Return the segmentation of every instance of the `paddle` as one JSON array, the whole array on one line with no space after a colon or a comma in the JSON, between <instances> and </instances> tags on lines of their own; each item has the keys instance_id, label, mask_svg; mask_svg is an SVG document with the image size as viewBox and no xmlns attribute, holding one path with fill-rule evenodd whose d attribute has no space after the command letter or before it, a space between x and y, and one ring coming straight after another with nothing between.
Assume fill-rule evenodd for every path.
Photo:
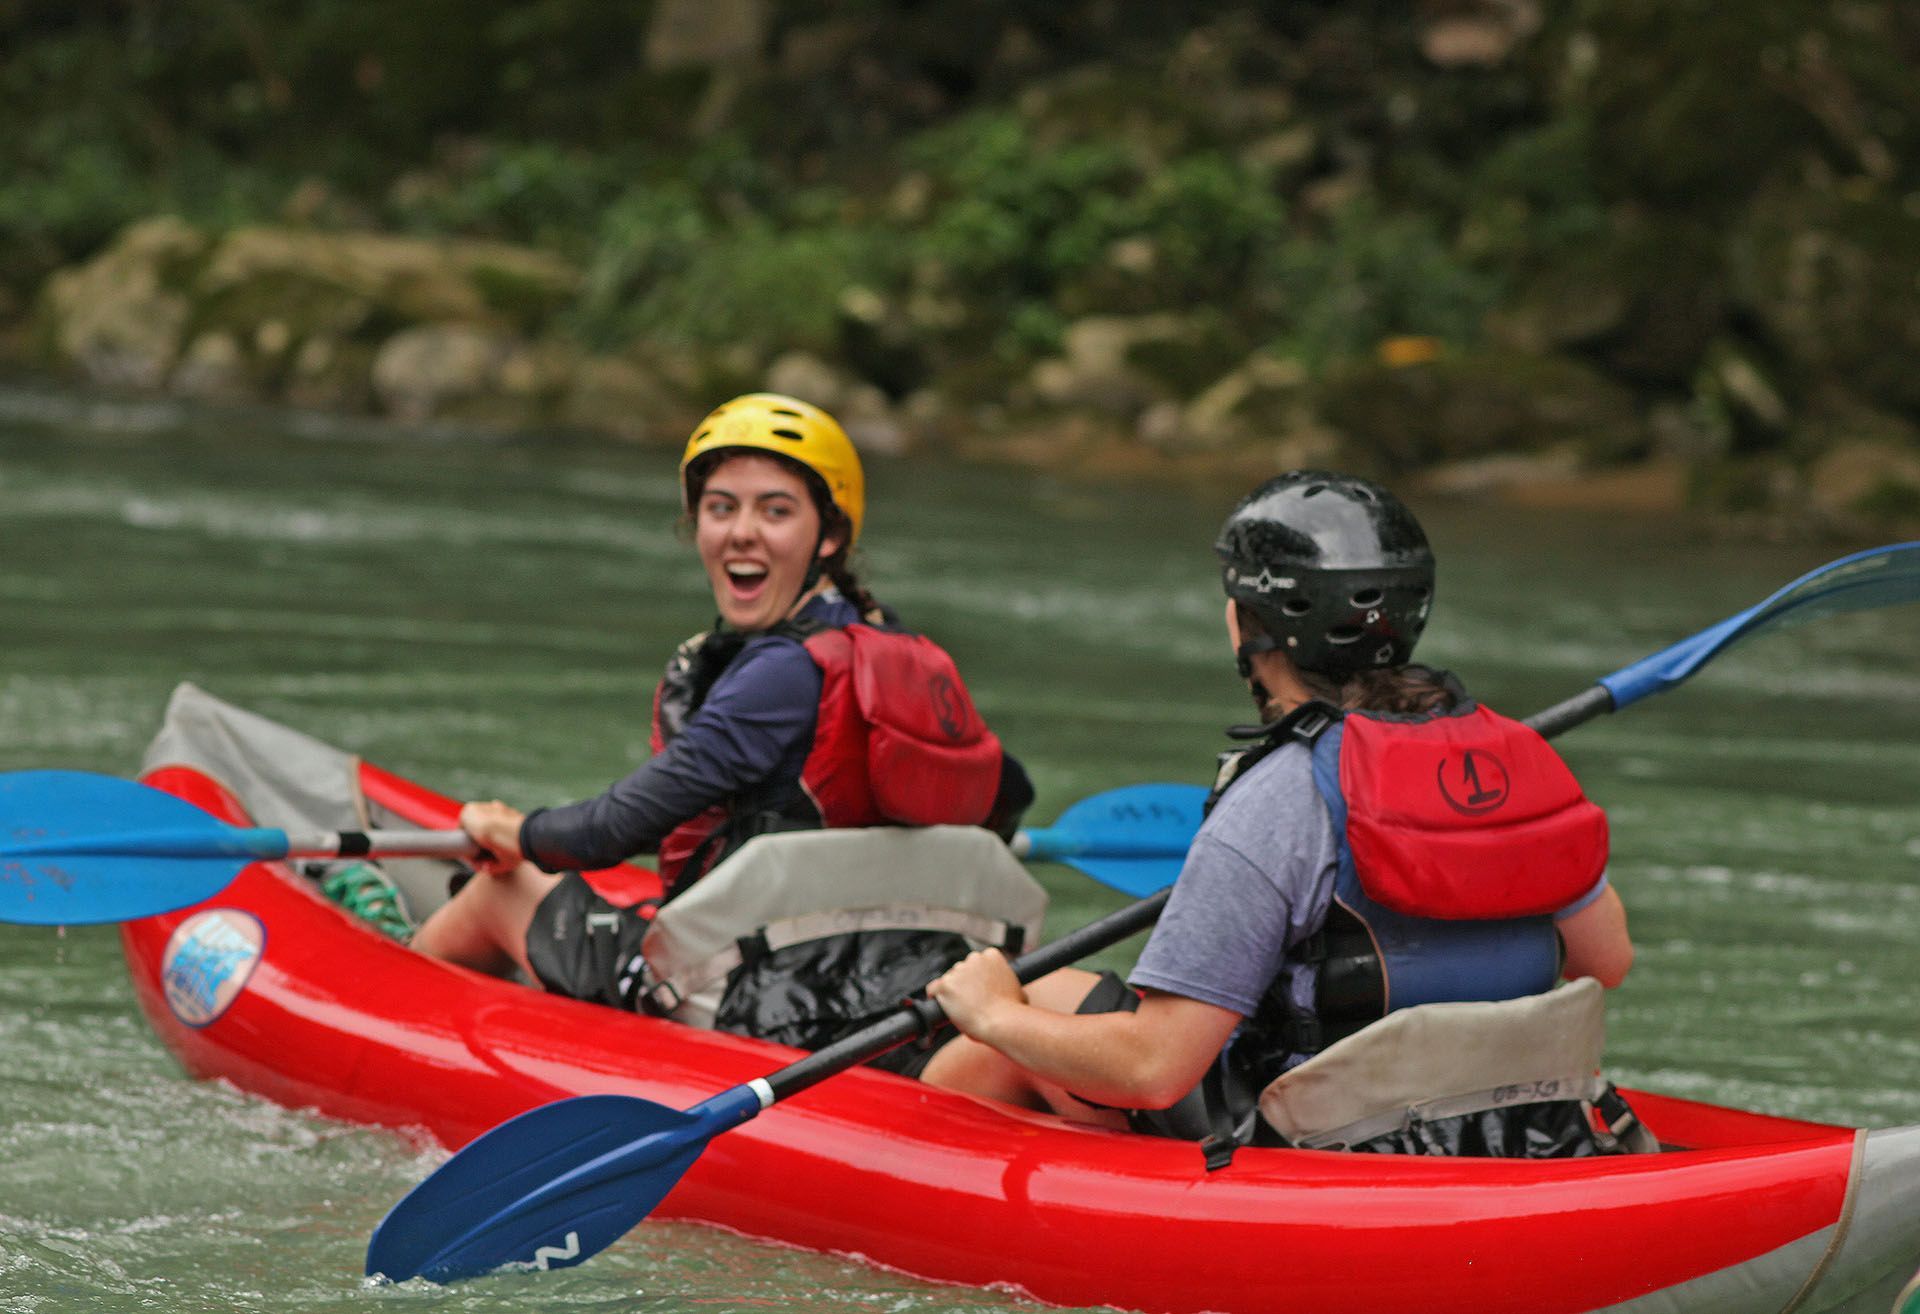
<instances>
[{"instance_id":1,"label":"paddle","mask_svg":"<svg viewBox=\"0 0 1920 1314\"><path fill-rule=\"evenodd\" d=\"M940 1023L939 1005L918 999L891 1016L793 1064L679 1112L635 1097L600 1095L554 1101L501 1124L463 1148L393 1207L372 1235L365 1272L399 1281L419 1275L443 1282L518 1262L543 1269L578 1265L650 1214L714 1137L752 1118L778 1100L838 1074ZM1920 600L1920 542L1858 553L1811 572L1745 612L1601 680L1594 688L1534 715L1526 722L1547 738L1689 678L1731 644L1789 621ZM1018 960L1014 970L1024 983L1151 925L1171 893L1165 889Z\"/></svg>"},{"instance_id":2,"label":"paddle","mask_svg":"<svg viewBox=\"0 0 1920 1314\"><path fill-rule=\"evenodd\" d=\"M172 794L117 777L74 771L26 771L0 776L0 921L36 925L76 925L129 920L188 906L217 894L250 862L266 859L365 856L471 857L478 849L463 831L296 832L231 826Z\"/></svg>"},{"instance_id":3,"label":"paddle","mask_svg":"<svg viewBox=\"0 0 1920 1314\"><path fill-rule=\"evenodd\" d=\"M1597 681L1593 687L1529 719L1528 724L1548 736L1683 683L1721 653L1743 640L1782 628L1845 613L1920 601L1920 540L1870 549L1837 559L1806 573L1750 608Z\"/></svg>"},{"instance_id":4,"label":"paddle","mask_svg":"<svg viewBox=\"0 0 1920 1314\"><path fill-rule=\"evenodd\" d=\"M121 921L163 913L208 899L226 886L247 863L260 860L346 856L473 857L478 850L466 832L454 830L289 833L278 829L232 827L171 794L116 777L73 771L0 773L0 816L7 819L0 835L0 922L46 925L75 925ZM1113 790L1076 803L1051 827L1017 833L1013 848L1022 857L1067 863L1136 898L1171 883L1198 822L1205 791L1197 786L1147 783Z\"/></svg>"},{"instance_id":5,"label":"paddle","mask_svg":"<svg viewBox=\"0 0 1920 1314\"><path fill-rule=\"evenodd\" d=\"M1020 831L1012 842L1013 853L1027 859L1066 862L1104 884L1139 899L1172 883L1201 819L1207 789L1189 784L1151 783L1120 787L1085 799L1071 806L1052 826Z\"/></svg>"}]
</instances>

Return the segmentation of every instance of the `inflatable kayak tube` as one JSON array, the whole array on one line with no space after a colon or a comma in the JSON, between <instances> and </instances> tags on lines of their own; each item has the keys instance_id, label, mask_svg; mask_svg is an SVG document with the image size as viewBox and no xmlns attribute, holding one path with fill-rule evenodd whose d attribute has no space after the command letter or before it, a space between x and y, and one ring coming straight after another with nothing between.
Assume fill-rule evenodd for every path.
<instances>
[{"instance_id":1,"label":"inflatable kayak tube","mask_svg":"<svg viewBox=\"0 0 1920 1314\"><path fill-rule=\"evenodd\" d=\"M1013 1288L1043 1301L1166 1313L1424 1314L1889 1314L1920 1262L1920 1127L1864 1132L1641 1092L1627 1094L1665 1148L1657 1154L1566 1161L1406 1158L1304 1150L1244 1149L1225 1171L1207 1174L1195 1145L1083 1127L861 1068L796 1096L714 1142L656 1212L817 1250L863 1257L927 1279ZM456 1148L510 1116L559 1097L610 1091L681 1108L793 1061L791 1049L556 997L419 956L325 900L306 876L278 863L255 863L208 903L122 926L131 982L148 1021L190 1074L351 1122L424 1131ZM234 824L450 826L456 802L183 685L149 756L143 778ZM446 884L445 866L393 864L410 897ZM651 873L632 868L594 878L640 896L655 888Z\"/></svg>"}]
</instances>

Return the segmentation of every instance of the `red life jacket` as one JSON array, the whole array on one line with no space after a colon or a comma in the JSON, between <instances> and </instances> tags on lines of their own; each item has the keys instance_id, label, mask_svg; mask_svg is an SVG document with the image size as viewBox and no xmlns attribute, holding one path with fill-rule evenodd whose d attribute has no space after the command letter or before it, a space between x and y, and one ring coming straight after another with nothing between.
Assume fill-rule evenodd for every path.
<instances>
[{"instance_id":1,"label":"red life jacket","mask_svg":"<svg viewBox=\"0 0 1920 1314\"><path fill-rule=\"evenodd\" d=\"M1444 920L1496 920L1551 914L1588 892L1604 868L1609 848L1605 814L1586 797L1568 767L1537 732L1476 703L1456 714L1396 719L1349 713L1338 749L1338 794L1345 805L1345 838L1367 897L1398 914Z\"/></svg>"},{"instance_id":2,"label":"red life jacket","mask_svg":"<svg viewBox=\"0 0 1920 1314\"><path fill-rule=\"evenodd\" d=\"M669 888L702 874L740 841L767 830L880 825L980 824L988 819L998 790L1002 757L1001 743L981 719L950 656L928 638L891 626L856 623L838 629L813 623L786 623L772 632L798 637L823 675L813 745L801 769L796 798L790 781L769 781L767 789L710 808L676 827L658 846L659 871ZM654 696L652 751L662 752L711 684L711 676L697 690L676 684L676 674L700 667L702 636L677 654Z\"/></svg>"}]
</instances>

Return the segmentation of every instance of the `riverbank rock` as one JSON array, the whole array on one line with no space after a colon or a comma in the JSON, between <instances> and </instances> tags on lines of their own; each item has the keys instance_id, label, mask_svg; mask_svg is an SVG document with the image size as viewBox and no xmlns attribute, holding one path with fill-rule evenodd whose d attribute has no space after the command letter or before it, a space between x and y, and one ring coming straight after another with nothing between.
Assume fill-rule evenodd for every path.
<instances>
[{"instance_id":1,"label":"riverbank rock","mask_svg":"<svg viewBox=\"0 0 1920 1314\"><path fill-rule=\"evenodd\" d=\"M567 427L609 434L626 440L668 442L677 438L698 419L683 407L656 374L623 357L592 355L579 360L557 409L556 420Z\"/></svg>"},{"instance_id":2,"label":"riverbank rock","mask_svg":"<svg viewBox=\"0 0 1920 1314\"><path fill-rule=\"evenodd\" d=\"M1090 316L1068 326L1063 336L1063 354L1037 362L1028 381L1037 399L1052 406L1084 406L1110 415L1135 417L1167 392L1142 367L1135 355L1154 344L1178 344L1193 328L1186 316L1168 314L1132 316Z\"/></svg>"},{"instance_id":3,"label":"riverbank rock","mask_svg":"<svg viewBox=\"0 0 1920 1314\"><path fill-rule=\"evenodd\" d=\"M1862 527L1913 529L1920 526L1920 437L1906 441L1861 439L1841 444L1819 457L1807 472L1807 497L1814 510L1830 521L1849 528Z\"/></svg>"},{"instance_id":4,"label":"riverbank rock","mask_svg":"<svg viewBox=\"0 0 1920 1314\"><path fill-rule=\"evenodd\" d=\"M461 415L504 423L536 422L565 389L575 350L539 345L544 328L574 294L578 272L555 257L498 243L250 227L215 237L171 217L134 224L96 259L50 278L39 307L38 337L56 363L76 370L88 382L221 401L268 400L354 411L379 405L398 418L413 420Z\"/></svg>"},{"instance_id":5,"label":"riverbank rock","mask_svg":"<svg viewBox=\"0 0 1920 1314\"><path fill-rule=\"evenodd\" d=\"M151 390L162 386L179 358L195 309L192 281L211 244L207 236L176 218L160 217L132 225L102 255L82 266L53 274L45 287L40 304L40 337L60 363L76 368L88 381L106 386Z\"/></svg>"}]
</instances>

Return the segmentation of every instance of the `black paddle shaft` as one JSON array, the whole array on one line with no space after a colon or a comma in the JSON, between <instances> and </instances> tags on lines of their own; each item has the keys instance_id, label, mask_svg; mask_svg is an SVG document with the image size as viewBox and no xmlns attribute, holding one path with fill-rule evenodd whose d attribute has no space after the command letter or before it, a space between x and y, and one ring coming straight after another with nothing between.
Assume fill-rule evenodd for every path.
<instances>
[{"instance_id":1,"label":"black paddle shaft","mask_svg":"<svg viewBox=\"0 0 1920 1314\"><path fill-rule=\"evenodd\" d=\"M938 1002L922 998L909 1001L897 1012L808 1056L765 1078L776 1100L803 1090L919 1036L930 1035L948 1023ZM1023 984L1074 963L1154 924L1172 892L1170 887L1085 926L1014 961L1015 975ZM1525 723L1548 739L1614 709L1613 695L1597 683L1573 697L1529 717Z\"/></svg>"},{"instance_id":2,"label":"black paddle shaft","mask_svg":"<svg viewBox=\"0 0 1920 1314\"><path fill-rule=\"evenodd\" d=\"M1596 683L1580 693L1525 719L1525 724L1548 739L1597 717L1615 710L1614 696L1604 685Z\"/></svg>"},{"instance_id":3,"label":"black paddle shaft","mask_svg":"<svg viewBox=\"0 0 1920 1314\"><path fill-rule=\"evenodd\" d=\"M947 1023L943 1008L933 1000L918 998L906 1002L899 1011L800 1060L765 1078L776 1100L794 1094L919 1036L931 1034ZM1013 970L1023 984L1070 965L1153 925L1171 893L1171 886L1082 927L1015 960Z\"/></svg>"}]
</instances>

